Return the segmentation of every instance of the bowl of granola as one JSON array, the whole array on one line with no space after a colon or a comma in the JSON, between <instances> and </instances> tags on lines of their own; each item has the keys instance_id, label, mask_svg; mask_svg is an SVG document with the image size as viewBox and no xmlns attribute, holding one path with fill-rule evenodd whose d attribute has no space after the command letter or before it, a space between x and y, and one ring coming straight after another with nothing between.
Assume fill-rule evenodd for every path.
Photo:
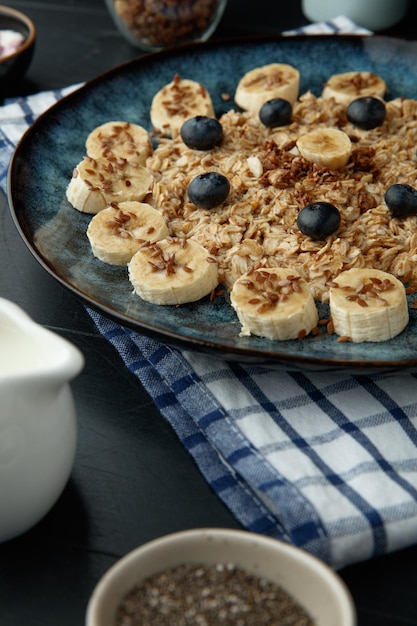
<instances>
[{"instance_id":1,"label":"bowl of granola","mask_svg":"<svg viewBox=\"0 0 417 626\"><path fill-rule=\"evenodd\" d=\"M18 80L25 74L31 62L33 56L36 38L36 27L30 18L21 12L7 6L0 5L0 88Z\"/></svg>"},{"instance_id":2,"label":"bowl of granola","mask_svg":"<svg viewBox=\"0 0 417 626\"><path fill-rule=\"evenodd\" d=\"M124 37L133 45L148 51L157 50L195 41L205 41L212 35L219 23L227 4L227 0L106 0L107 6L116 25Z\"/></svg>"}]
</instances>

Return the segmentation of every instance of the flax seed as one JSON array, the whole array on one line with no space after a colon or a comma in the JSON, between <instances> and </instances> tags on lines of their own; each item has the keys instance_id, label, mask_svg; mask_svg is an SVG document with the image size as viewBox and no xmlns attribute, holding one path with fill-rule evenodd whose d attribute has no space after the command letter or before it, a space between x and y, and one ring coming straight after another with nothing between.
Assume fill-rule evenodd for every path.
<instances>
[{"instance_id":1,"label":"flax seed","mask_svg":"<svg viewBox=\"0 0 417 626\"><path fill-rule=\"evenodd\" d=\"M344 343L352 341L350 340L352 339L348 336L339 336L337 340L338 343Z\"/></svg>"}]
</instances>

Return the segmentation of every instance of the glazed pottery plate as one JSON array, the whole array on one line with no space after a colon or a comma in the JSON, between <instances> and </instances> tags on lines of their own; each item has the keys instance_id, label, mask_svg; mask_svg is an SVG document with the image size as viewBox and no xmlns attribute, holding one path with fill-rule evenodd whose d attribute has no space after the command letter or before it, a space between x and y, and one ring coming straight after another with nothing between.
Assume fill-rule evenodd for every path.
<instances>
[{"instance_id":1,"label":"glazed pottery plate","mask_svg":"<svg viewBox=\"0 0 417 626\"><path fill-rule=\"evenodd\" d=\"M417 363L417 314L411 309L411 321L406 330L394 339L383 343L341 343L323 331L320 335L300 340L281 342L255 337L239 337L240 325L226 296L177 307L151 305L134 295L125 268L107 266L93 257L85 232L91 217L74 210L66 200L65 191L75 165L84 157L86 136L96 126L110 120L124 120L137 123L151 130L149 112L152 96L177 74L202 82L211 94L217 115L233 106L233 98L227 101L221 95L234 93L238 80L248 70L273 61L292 64L301 71L300 93L310 90L318 96L324 83L332 73L354 70L370 70L384 77L389 87L389 97L403 96L417 99L417 43L382 37L283 37L240 41L210 42L144 56L100 76L60 101L39 118L22 139L12 161L9 179L9 199L15 221L23 238L39 262L60 282L89 306L128 327L157 337L168 343L204 352L212 352L225 358L289 366L326 368L341 367L388 369L411 367ZM322 305L321 317L329 314Z\"/></svg>"}]
</instances>

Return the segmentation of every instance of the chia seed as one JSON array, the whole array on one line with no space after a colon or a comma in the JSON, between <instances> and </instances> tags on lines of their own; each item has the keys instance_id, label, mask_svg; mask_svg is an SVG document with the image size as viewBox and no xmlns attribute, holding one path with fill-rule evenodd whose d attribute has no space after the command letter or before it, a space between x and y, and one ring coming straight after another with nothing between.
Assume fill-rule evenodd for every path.
<instances>
[{"instance_id":1,"label":"chia seed","mask_svg":"<svg viewBox=\"0 0 417 626\"><path fill-rule=\"evenodd\" d=\"M220 564L209 566L184 564L150 576L132 589L123 599L117 610L114 626L314 626L314 621L296 601L283 589L275 583L251 574L233 565Z\"/></svg>"}]
</instances>

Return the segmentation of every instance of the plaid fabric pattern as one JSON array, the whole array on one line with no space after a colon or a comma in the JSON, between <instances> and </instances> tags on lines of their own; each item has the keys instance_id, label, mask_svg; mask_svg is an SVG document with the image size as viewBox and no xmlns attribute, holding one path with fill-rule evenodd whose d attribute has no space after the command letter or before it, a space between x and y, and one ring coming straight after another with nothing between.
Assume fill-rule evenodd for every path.
<instances>
[{"instance_id":1,"label":"plaid fabric pattern","mask_svg":"<svg viewBox=\"0 0 417 626\"><path fill-rule=\"evenodd\" d=\"M275 371L262 367L222 361L213 357L175 349L116 324L93 311L88 311L99 331L113 345L128 367L141 382L196 462L206 480L246 529L284 540L311 552L337 569L347 564L371 558L415 543L417 539L417 396L416 372L373 376L353 376L340 373L313 373ZM0 110L0 185L5 190L8 164L15 145L32 121L51 104L75 87L46 93L7 102Z\"/></svg>"},{"instance_id":2,"label":"plaid fabric pattern","mask_svg":"<svg viewBox=\"0 0 417 626\"><path fill-rule=\"evenodd\" d=\"M175 349L122 327L90 311L99 330L115 347L128 367L140 380L164 416L168 420L214 490L246 528L290 542L313 553L336 568L395 550L415 542L417 538L417 397L415 373L369 376L274 371L257 365L242 365Z\"/></svg>"},{"instance_id":3,"label":"plaid fabric pattern","mask_svg":"<svg viewBox=\"0 0 417 626\"><path fill-rule=\"evenodd\" d=\"M5 192L7 185L7 176L9 163L15 147L22 136L37 117L45 111L57 101L78 87L76 84L60 90L40 93L23 98L18 98L6 100L0 108L0 187Z\"/></svg>"},{"instance_id":4,"label":"plaid fabric pattern","mask_svg":"<svg viewBox=\"0 0 417 626\"><path fill-rule=\"evenodd\" d=\"M341 15L329 21L307 25L294 30L286 31L282 34L289 35L296 35L339 34L341 35L346 34L371 35L372 31L362 27L359 27L348 18L345 16Z\"/></svg>"}]
</instances>

